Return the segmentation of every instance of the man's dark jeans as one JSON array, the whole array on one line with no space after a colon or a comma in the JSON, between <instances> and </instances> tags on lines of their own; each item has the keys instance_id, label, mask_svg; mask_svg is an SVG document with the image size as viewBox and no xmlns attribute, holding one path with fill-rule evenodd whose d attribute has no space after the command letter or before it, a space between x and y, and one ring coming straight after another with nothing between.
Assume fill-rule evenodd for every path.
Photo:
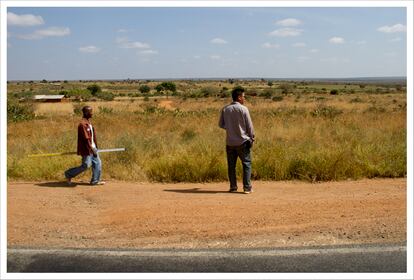
<instances>
[{"instance_id":1,"label":"man's dark jeans","mask_svg":"<svg viewBox=\"0 0 414 280\"><path fill-rule=\"evenodd\" d=\"M250 191L252 187L250 179L251 175L251 154L250 152L251 144L248 140L240 146L226 146L227 159L228 167L228 175L230 182L230 190L237 190L237 186L236 169L237 158L239 157L242 163L243 169L243 187L244 191Z\"/></svg>"}]
</instances>

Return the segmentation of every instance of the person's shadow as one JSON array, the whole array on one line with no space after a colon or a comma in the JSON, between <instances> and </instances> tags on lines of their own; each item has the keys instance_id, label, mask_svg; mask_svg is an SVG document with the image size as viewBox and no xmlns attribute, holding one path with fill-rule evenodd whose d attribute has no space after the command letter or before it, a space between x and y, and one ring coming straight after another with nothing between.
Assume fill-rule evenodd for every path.
<instances>
[{"instance_id":1,"label":"person's shadow","mask_svg":"<svg viewBox=\"0 0 414 280\"><path fill-rule=\"evenodd\" d=\"M233 192L231 193L227 191L222 191L206 190L202 190L199 188L193 188L191 189L164 189L165 192L170 192L183 193L208 194L226 193L231 194L242 194L242 192Z\"/></svg>"},{"instance_id":2,"label":"person's shadow","mask_svg":"<svg viewBox=\"0 0 414 280\"><path fill-rule=\"evenodd\" d=\"M90 185L89 183L79 182L72 182L72 184L68 185L66 181L60 181L56 182L50 182L40 183L34 184L40 187L60 188L71 188L75 187L79 185Z\"/></svg>"}]
</instances>

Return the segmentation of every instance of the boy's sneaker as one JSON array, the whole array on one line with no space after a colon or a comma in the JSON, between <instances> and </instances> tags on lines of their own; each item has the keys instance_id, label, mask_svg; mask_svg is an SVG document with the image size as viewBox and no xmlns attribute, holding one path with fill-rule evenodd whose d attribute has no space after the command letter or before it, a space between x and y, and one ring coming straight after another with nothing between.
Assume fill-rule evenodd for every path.
<instances>
[{"instance_id":1,"label":"boy's sneaker","mask_svg":"<svg viewBox=\"0 0 414 280\"><path fill-rule=\"evenodd\" d=\"M249 190L244 190L243 194L244 193L245 194L249 194L253 192L253 190L251 189Z\"/></svg>"},{"instance_id":2,"label":"boy's sneaker","mask_svg":"<svg viewBox=\"0 0 414 280\"><path fill-rule=\"evenodd\" d=\"M106 182L104 181L99 181L95 183L92 183L90 184L95 186L96 185L105 185Z\"/></svg>"},{"instance_id":3,"label":"boy's sneaker","mask_svg":"<svg viewBox=\"0 0 414 280\"><path fill-rule=\"evenodd\" d=\"M66 178L66 185L69 186L73 186L74 184L75 183L71 182L71 178Z\"/></svg>"}]
</instances>

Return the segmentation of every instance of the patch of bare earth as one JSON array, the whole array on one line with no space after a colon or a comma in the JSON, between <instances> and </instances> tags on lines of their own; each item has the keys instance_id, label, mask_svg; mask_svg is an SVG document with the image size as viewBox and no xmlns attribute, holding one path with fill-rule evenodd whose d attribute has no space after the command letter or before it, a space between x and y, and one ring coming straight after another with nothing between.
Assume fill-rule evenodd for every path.
<instances>
[{"instance_id":1,"label":"patch of bare earth","mask_svg":"<svg viewBox=\"0 0 414 280\"><path fill-rule=\"evenodd\" d=\"M302 182L254 182L255 192L248 195L240 193L227 193L228 186L227 182L203 184L167 184L122 182L110 181L105 186L93 187L86 184L79 184L74 187L66 187L61 183L9 182L8 187L8 246L98 248L241 248L366 243L406 241L406 178L396 179L381 179L311 184Z\"/></svg>"}]
</instances>

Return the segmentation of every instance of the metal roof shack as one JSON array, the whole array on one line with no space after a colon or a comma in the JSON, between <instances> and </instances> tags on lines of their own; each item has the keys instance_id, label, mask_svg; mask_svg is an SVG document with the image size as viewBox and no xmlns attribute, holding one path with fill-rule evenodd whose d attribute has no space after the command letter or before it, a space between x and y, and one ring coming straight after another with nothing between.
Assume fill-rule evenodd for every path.
<instances>
[{"instance_id":1,"label":"metal roof shack","mask_svg":"<svg viewBox=\"0 0 414 280\"><path fill-rule=\"evenodd\" d=\"M62 102L64 95L35 95L33 99L37 102Z\"/></svg>"}]
</instances>

